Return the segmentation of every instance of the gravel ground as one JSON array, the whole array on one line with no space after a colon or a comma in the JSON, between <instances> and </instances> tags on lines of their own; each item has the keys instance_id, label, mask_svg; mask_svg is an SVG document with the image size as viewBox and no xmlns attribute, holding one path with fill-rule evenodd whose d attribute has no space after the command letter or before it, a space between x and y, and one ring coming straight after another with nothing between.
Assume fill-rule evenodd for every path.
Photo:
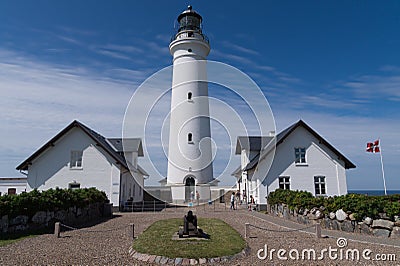
<instances>
[{"instance_id":1,"label":"gravel ground","mask_svg":"<svg viewBox=\"0 0 400 266\"><path fill-rule=\"evenodd\" d=\"M0 265L144 265L144 263L133 260L128 254L128 250L132 243L129 234L129 223L135 223L135 235L139 234L157 219L165 219L177 217L182 217L187 212L188 208L178 208L156 213L117 213L116 217L105 222L91 227L74 231L63 232L60 238L56 238L52 235L41 235L36 237L25 239L4 247L0 247ZM267 245L269 251L273 250L284 249L288 252L294 248L300 252L304 249L315 249L318 257L322 249L338 248L335 237L317 239L313 234L305 232L277 232L263 230L251 227L247 242L251 250L250 255L245 258L217 265L347 265L400 265L400 247L349 241L347 246L341 249L345 258L346 249L358 249L360 253L360 261L354 261L343 259L331 260L326 252L325 259L316 261L308 260L279 260L275 250L272 260L268 257L264 260L260 260L257 256L257 251ZM284 230L288 229L274 224L278 222L281 226L300 228L305 226L289 223L278 218L265 215L252 215L255 213L244 210L231 211L220 205L219 209L207 207L198 207L194 212L200 217L214 217L224 220L244 236L245 226L243 224L247 223L270 230ZM362 259L362 252L365 248L371 250L370 258L374 258L376 254L395 254L397 261L387 262ZM343 233L344 237L350 238L352 236ZM97 231L103 232L88 232L88 230ZM288 253L283 256L288 257Z\"/></svg>"}]
</instances>

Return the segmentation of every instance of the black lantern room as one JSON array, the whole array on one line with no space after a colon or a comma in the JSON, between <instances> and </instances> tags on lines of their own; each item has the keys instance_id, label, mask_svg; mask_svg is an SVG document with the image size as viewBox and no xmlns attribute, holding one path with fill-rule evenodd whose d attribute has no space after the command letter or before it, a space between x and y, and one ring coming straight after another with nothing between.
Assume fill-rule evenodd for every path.
<instances>
[{"instance_id":1,"label":"black lantern room","mask_svg":"<svg viewBox=\"0 0 400 266\"><path fill-rule=\"evenodd\" d=\"M200 39L207 42L208 44L208 40L207 37L202 33L202 29L201 22L202 24L202 19L201 15L196 12L191 8L193 7L189 5L187 9L179 15L177 19L179 27L176 33L172 38L171 41L173 41L177 39L188 38L193 38Z\"/></svg>"}]
</instances>

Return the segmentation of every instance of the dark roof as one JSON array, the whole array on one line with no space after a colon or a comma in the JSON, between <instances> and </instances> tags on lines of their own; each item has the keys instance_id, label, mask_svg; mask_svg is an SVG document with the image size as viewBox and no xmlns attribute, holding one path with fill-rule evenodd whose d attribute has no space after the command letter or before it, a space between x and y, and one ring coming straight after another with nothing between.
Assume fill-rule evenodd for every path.
<instances>
[{"instance_id":1,"label":"dark roof","mask_svg":"<svg viewBox=\"0 0 400 266\"><path fill-rule=\"evenodd\" d=\"M276 136L276 147L278 147L295 129L299 127L303 127L304 128L316 138L318 139L320 144L324 144L326 146L333 152L337 155L339 160L343 160L345 164L345 169L357 168L356 167L349 159L348 159L334 147L329 143L320 135L303 121L299 119L299 121L285 129ZM260 153L252 159L246 166L244 170L249 170L254 168L258 163L259 157L260 157ZM233 175L237 172L238 168L231 174Z\"/></svg>"},{"instance_id":2,"label":"dark roof","mask_svg":"<svg viewBox=\"0 0 400 266\"><path fill-rule=\"evenodd\" d=\"M236 150L235 154L241 154L242 149L245 149L251 151L259 151L263 149L272 139L274 137L254 136L238 136L237 139Z\"/></svg>"},{"instance_id":3,"label":"dark roof","mask_svg":"<svg viewBox=\"0 0 400 266\"><path fill-rule=\"evenodd\" d=\"M117 152L138 152L138 156L144 156L142 145L142 142L140 138L128 138L124 139L120 138L108 138L107 140L114 148Z\"/></svg>"},{"instance_id":4,"label":"dark roof","mask_svg":"<svg viewBox=\"0 0 400 266\"><path fill-rule=\"evenodd\" d=\"M74 121L56 135L34 153L22 163L15 168L18 170L28 170L28 167L34 159L44 152L50 147L53 147L58 140L68 132L72 129L76 127L80 128L82 130L101 147L114 159L121 165L127 169L129 169L128 165L122 153L115 149L109 142L105 137L78 121L74 119ZM137 168L143 170L142 174L147 175L147 174L142 168Z\"/></svg>"},{"instance_id":5,"label":"dark roof","mask_svg":"<svg viewBox=\"0 0 400 266\"><path fill-rule=\"evenodd\" d=\"M27 178L28 177L0 177L0 181L12 181L17 180L15 181L21 180L25 180L26 182Z\"/></svg>"},{"instance_id":6,"label":"dark roof","mask_svg":"<svg viewBox=\"0 0 400 266\"><path fill-rule=\"evenodd\" d=\"M201 22L202 18L201 15L197 13L197 12L192 9L192 6L189 5L187 9L180 14L177 19L178 21L179 22L182 17L187 16L193 16L197 17Z\"/></svg>"}]
</instances>

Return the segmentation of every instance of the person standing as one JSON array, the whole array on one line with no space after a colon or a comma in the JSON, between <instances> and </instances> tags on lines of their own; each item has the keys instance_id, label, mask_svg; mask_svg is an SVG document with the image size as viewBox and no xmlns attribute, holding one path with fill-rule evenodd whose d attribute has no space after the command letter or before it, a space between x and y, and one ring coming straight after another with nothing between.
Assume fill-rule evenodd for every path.
<instances>
[{"instance_id":1,"label":"person standing","mask_svg":"<svg viewBox=\"0 0 400 266\"><path fill-rule=\"evenodd\" d=\"M190 199L193 204L194 201L194 191L191 191L190 194Z\"/></svg>"},{"instance_id":2,"label":"person standing","mask_svg":"<svg viewBox=\"0 0 400 266\"><path fill-rule=\"evenodd\" d=\"M231 203L230 208L231 209L235 210L235 192L232 192L230 200Z\"/></svg>"},{"instance_id":3,"label":"person standing","mask_svg":"<svg viewBox=\"0 0 400 266\"><path fill-rule=\"evenodd\" d=\"M199 205L200 197L200 195L198 191L196 191L196 195L197 205Z\"/></svg>"},{"instance_id":4,"label":"person standing","mask_svg":"<svg viewBox=\"0 0 400 266\"><path fill-rule=\"evenodd\" d=\"M248 210L251 211L253 210L253 205L255 205L255 201L252 195L250 195L250 202L248 208L249 206Z\"/></svg>"},{"instance_id":5,"label":"person standing","mask_svg":"<svg viewBox=\"0 0 400 266\"><path fill-rule=\"evenodd\" d=\"M236 199L236 208L238 208L238 205L241 205L240 190L237 190L236 195L235 193Z\"/></svg>"}]
</instances>

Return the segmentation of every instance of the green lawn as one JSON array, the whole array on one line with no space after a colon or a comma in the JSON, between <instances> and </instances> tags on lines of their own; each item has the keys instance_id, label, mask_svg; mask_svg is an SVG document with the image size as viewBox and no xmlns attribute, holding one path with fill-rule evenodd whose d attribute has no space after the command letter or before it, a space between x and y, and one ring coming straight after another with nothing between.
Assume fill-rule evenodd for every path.
<instances>
[{"instance_id":1,"label":"green lawn","mask_svg":"<svg viewBox=\"0 0 400 266\"><path fill-rule=\"evenodd\" d=\"M199 227L206 233L210 235L210 240L204 240L187 239L183 240L172 240L173 234L177 232L180 226L183 226L183 219L175 219L161 220L154 223L137 238L133 244L133 248L137 251L141 253L164 256L171 258L209 258L233 255L239 252L245 248L246 244L237 231L221 220L217 219L211 219L199 218L198 223Z\"/></svg>"},{"instance_id":2,"label":"green lawn","mask_svg":"<svg viewBox=\"0 0 400 266\"><path fill-rule=\"evenodd\" d=\"M8 245L21 240L27 238L28 238L36 236L37 235L19 235L15 237L0 238L0 247L3 246Z\"/></svg>"},{"instance_id":3,"label":"green lawn","mask_svg":"<svg viewBox=\"0 0 400 266\"><path fill-rule=\"evenodd\" d=\"M0 235L0 247L3 246L8 245L26 238L29 238L34 237L39 235L51 233L49 229L39 229L37 230L25 231L21 232L13 233L2 235Z\"/></svg>"}]
</instances>

